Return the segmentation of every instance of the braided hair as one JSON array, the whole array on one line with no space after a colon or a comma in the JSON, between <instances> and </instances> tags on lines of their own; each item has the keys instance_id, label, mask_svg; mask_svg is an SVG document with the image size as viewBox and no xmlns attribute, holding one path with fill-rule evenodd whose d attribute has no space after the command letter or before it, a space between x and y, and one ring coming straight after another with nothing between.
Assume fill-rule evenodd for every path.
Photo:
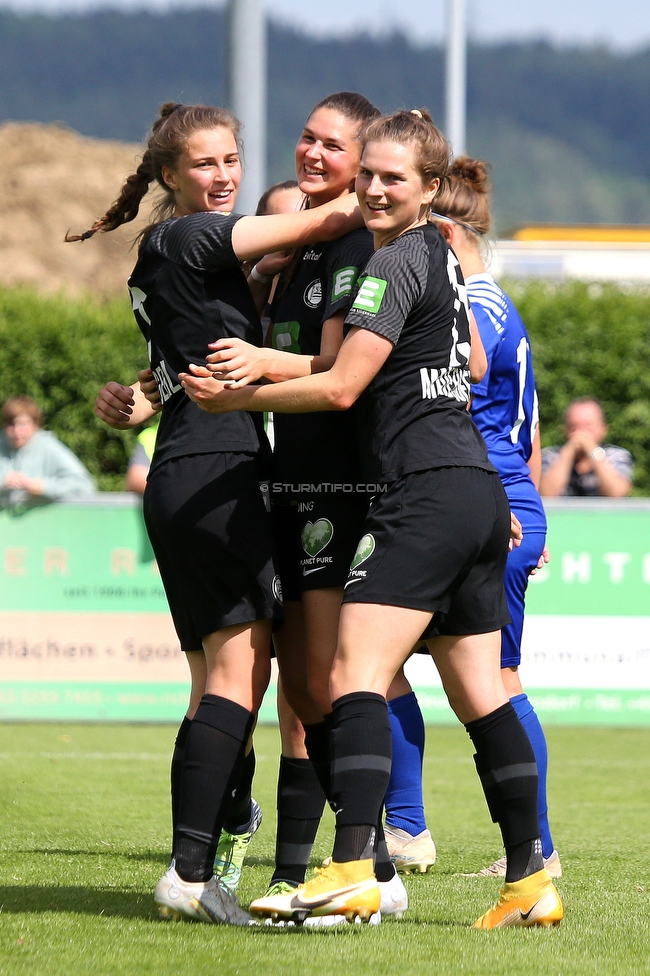
<instances>
[{"instance_id":1,"label":"braided hair","mask_svg":"<svg viewBox=\"0 0 650 976\"><path fill-rule=\"evenodd\" d=\"M155 207L152 223L142 233L142 238L152 226L172 215L175 205L174 193L165 182L161 173L164 167L175 168L179 158L186 149L188 140L194 132L206 129L225 128L231 131L239 146L240 123L230 111L219 107L191 105L169 102L161 107L158 119L154 122L142 160L135 173L127 178L117 199L105 214L81 235L66 234L65 241L70 242L87 240L98 232L109 232L132 220L138 215L140 203L154 181L164 190L163 200Z\"/></svg>"}]
</instances>

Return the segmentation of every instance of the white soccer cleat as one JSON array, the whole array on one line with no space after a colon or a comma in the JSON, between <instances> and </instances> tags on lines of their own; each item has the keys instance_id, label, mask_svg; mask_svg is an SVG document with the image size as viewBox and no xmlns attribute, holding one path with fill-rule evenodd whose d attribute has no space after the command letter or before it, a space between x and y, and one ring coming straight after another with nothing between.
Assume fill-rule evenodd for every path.
<instances>
[{"instance_id":1,"label":"white soccer cleat","mask_svg":"<svg viewBox=\"0 0 650 976\"><path fill-rule=\"evenodd\" d=\"M173 861L170 867L157 884L154 895L160 917L166 920L179 920L183 918L215 924L224 924L242 926L255 925L254 921L248 912L241 908L235 897L219 885L214 875L208 882L186 882L178 876Z\"/></svg>"},{"instance_id":2,"label":"white soccer cleat","mask_svg":"<svg viewBox=\"0 0 650 976\"><path fill-rule=\"evenodd\" d=\"M393 917L399 920L408 908L409 903L406 889L399 875L395 873L394 877L388 881L384 882L378 882L378 886L380 891L380 916Z\"/></svg>"},{"instance_id":3,"label":"white soccer cleat","mask_svg":"<svg viewBox=\"0 0 650 976\"><path fill-rule=\"evenodd\" d=\"M426 873L434 864L436 860L436 847L429 830L425 829L414 837L402 829L385 824L384 829L386 843L391 860L398 872L407 873L413 872Z\"/></svg>"}]
</instances>

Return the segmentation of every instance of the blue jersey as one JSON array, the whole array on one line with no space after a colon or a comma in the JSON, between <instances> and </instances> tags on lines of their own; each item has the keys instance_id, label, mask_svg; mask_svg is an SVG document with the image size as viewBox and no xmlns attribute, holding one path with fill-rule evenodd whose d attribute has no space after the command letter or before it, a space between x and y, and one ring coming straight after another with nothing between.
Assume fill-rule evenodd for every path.
<instances>
[{"instance_id":1,"label":"blue jersey","mask_svg":"<svg viewBox=\"0 0 650 976\"><path fill-rule=\"evenodd\" d=\"M538 421L538 406L529 336L523 322L512 302L499 287L491 275L485 273L469 276L466 280L468 294L488 360L488 369L483 380L472 388L471 414L487 445L489 457L497 469L514 509L517 500L526 501L528 507L538 510L540 526L544 523L543 508L530 477L528 465Z\"/></svg>"},{"instance_id":2,"label":"blue jersey","mask_svg":"<svg viewBox=\"0 0 650 976\"><path fill-rule=\"evenodd\" d=\"M527 462L531 455L533 439L538 421L538 411L530 343L525 327L515 307L489 274L471 275L466 281L468 294L488 360L488 368L484 379L472 388L472 415L487 444L490 456L504 483L530 477Z\"/></svg>"}]
</instances>

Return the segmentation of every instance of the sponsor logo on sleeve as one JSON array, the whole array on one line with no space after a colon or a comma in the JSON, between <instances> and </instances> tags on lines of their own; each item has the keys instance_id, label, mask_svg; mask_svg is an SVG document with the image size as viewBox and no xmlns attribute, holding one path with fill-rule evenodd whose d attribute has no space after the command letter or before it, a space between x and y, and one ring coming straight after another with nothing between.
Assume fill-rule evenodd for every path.
<instances>
[{"instance_id":1,"label":"sponsor logo on sleeve","mask_svg":"<svg viewBox=\"0 0 650 976\"><path fill-rule=\"evenodd\" d=\"M358 292L352 306L353 309L374 315L379 311L387 285L387 281L382 279L367 276L361 280Z\"/></svg>"},{"instance_id":2,"label":"sponsor logo on sleeve","mask_svg":"<svg viewBox=\"0 0 650 976\"><path fill-rule=\"evenodd\" d=\"M358 273L358 269L353 266L350 266L339 269L334 273L331 294L331 301L334 302L350 294L355 283Z\"/></svg>"}]
</instances>

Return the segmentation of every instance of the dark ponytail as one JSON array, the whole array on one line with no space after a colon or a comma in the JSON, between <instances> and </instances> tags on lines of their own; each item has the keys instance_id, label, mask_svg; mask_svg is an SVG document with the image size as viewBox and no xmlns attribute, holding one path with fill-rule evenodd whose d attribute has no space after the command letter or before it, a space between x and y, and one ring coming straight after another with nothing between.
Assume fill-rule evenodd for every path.
<instances>
[{"instance_id":1,"label":"dark ponytail","mask_svg":"<svg viewBox=\"0 0 650 976\"><path fill-rule=\"evenodd\" d=\"M87 240L98 232L109 232L135 219L138 214L141 202L153 182L157 182L164 192L163 200L155 207L153 225L172 215L175 205L174 192L168 187L162 176L163 167L175 168L179 158L186 148L188 140L193 133L202 129L225 128L231 132L239 145L240 124L234 115L223 108L206 106L190 106L169 102L161 107L158 119L154 122L142 160L135 173L127 178L116 201L103 216L81 235L66 234L65 238L67 242Z\"/></svg>"}]
</instances>

